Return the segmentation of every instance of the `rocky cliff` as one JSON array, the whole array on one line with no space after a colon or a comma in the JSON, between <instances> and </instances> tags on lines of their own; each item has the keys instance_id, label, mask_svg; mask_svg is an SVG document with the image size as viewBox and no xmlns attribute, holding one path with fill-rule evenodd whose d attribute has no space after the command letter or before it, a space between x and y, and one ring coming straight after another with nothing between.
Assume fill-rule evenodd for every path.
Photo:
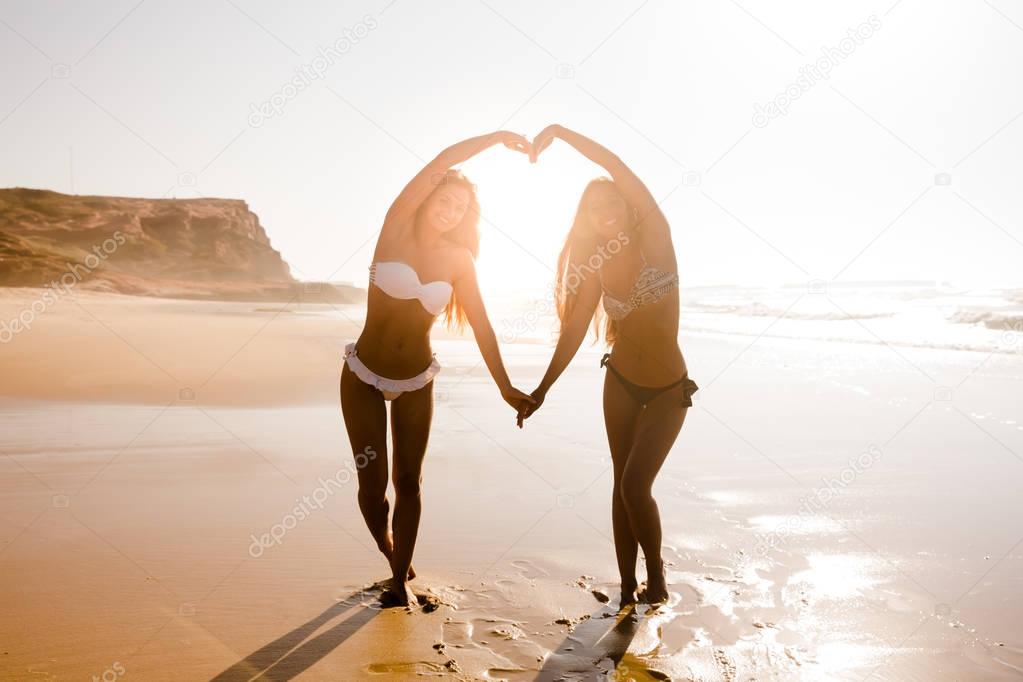
<instances>
[{"instance_id":1,"label":"rocky cliff","mask_svg":"<svg viewBox=\"0 0 1023 682\"><path fill-rule=\"evenodd\" d=\"M348 302L360 299L359 290L323 284L305 285L296 281L279 253L272 246L262 225L244 201L221 199L148 199L68 195L42 189L0 189L0 286L46 286L56 282L77 288L132 294L184 298L213 298L239 300L288 300L294 297Z\"/></svg>"}]
</instances>

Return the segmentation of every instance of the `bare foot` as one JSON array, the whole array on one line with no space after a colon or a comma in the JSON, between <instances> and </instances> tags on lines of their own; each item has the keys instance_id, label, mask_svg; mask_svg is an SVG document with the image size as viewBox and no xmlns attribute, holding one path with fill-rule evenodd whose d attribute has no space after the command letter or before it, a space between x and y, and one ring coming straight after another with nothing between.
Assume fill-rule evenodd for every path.
<instances>
[{"instance_id":1,"label":"bare foot","mask_svg":"<svg viewBox=\"0 0 1023 682\"><path fill-rule=\"evenodd\" d=\"M625 607L636 603L636 583L622 583L620 599L620 607L624 608Z\"/></svg>"},{"instance_id":2,"label":"bare foot","mask_svg":"<svg viewBox=\"0 0 1023 682\"><path fill-rule=\"evenodd\" d=\"M666 602L669 598L666 582L663 565L658 569L653 569L649 573L645 588L638 593L638 598L645 603L652 604L657 604Z\"/></svg>"},{"instance_id":3,"label":"bare foot","mask_svg":"<svg viewBox=\"0 0 1023 682\"><path fill-rule=\"evenodd\" d=\"M406 581L397 581L392 578L387 587L381 596L381 604L385 607L407 607L419 605L417 598L408 585Z\"/></svg>"},{"instance_id":4,"label":"bare foot","mask_svg":"<svg viewBox=\"0 0 1023 682\"><path fill-rule=\"evenodd\" d=\"M638 595L638 600L644 603L652 605L657 605L667 603L669 596L666 588L655 589L647 587L640 591Z\"/></svg>"}]
</instances>

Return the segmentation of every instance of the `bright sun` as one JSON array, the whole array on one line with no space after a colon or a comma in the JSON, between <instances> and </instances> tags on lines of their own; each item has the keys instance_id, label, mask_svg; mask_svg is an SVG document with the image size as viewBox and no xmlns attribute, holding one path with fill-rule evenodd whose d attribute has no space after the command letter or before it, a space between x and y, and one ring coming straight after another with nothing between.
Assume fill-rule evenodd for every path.
<instances>
[{"instance_id":1,"label":"bright sun","mask_svg":"<svg viewBox=\"0 0 1023 682\"><path fill-rule=\"evenodd\" d=\"M551 285L557 257L569 228L582 191L588 181L599 174L599 169L560 150L548 150L535 166L527 159L501 149L484 155L465 164L464 173L477 185L481 206L481 251L478 263L478 275L483 295L507 296L519 293L526 297Z\"/></svg>"}]
</instances>

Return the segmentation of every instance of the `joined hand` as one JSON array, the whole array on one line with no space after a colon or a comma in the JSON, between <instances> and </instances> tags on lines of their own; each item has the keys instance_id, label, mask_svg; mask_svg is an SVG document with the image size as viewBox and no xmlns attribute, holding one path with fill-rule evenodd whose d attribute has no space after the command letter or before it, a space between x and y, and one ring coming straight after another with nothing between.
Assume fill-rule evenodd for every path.
<instances>
[{"instance_id":1,"label":"joined hand","mask_svg":"<svg viewBox=\"0 0 1023 682\"><path fill-rule=\"evenodd\" d=\"M543 403L547 392L539 387L530 394L530 402L525 402L520 405L517 416L517 424L520 429L522 428L525 420L538 410Z\"/></svg>"}]
</instances>

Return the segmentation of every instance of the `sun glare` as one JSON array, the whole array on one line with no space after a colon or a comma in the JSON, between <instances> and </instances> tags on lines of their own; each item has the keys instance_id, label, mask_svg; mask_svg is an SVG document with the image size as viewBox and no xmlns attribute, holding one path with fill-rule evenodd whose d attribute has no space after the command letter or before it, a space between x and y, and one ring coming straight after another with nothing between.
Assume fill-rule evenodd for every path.
<instances>
[{"instance_id":1,"label":"sun glare","mask_svg":"<svg viewBox=\"0 0 1023 682\"><path fill-rule=\"evenodd\" d=\"M465 172L478 188L481 205L481 251L478 263L478 275L483 296L527 298L549 287L553 279L557 257L569 228L580 196L586 183L599 173L591 166L559 154L559 150L547 150L535 165L524 156L519 158L501 149L466 164Z\"/></svg>"}]
</instances>

